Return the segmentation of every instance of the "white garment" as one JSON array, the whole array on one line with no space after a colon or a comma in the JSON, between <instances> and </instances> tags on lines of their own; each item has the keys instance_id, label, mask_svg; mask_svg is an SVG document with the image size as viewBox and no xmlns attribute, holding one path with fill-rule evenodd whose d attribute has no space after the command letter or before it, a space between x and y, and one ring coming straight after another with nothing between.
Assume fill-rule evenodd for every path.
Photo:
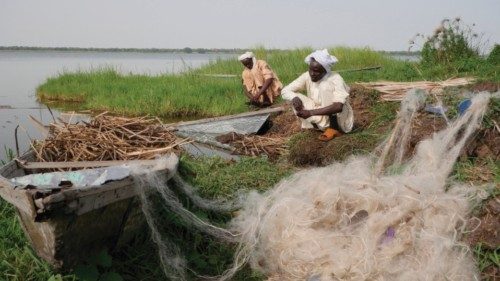
<instances>
[{"instance_id":1,"label":"white garment","mask_svg":"<svg viewBox=\"0 0 500 281\"><path fill-rule=\"evenodd\" d=\"M311 59L313 59L322 65L325 70L329 73L331 72L331 67L336 64L339 61L336 57L329 54L327 49L322 49L324 50L317 50L312 53L305 58L305 62L309 64L311 63Z\"/></svg>"},{"instance_id":2,"label":"white garment","mask_svg":"<svg viewBox=\"0 0 500 281\"><path fill-rule=\"evenodd\" d=\"M240 60L238 61L242 61L248 58L253 58L251 59L255 58L255 56L253 52L248 51L248 52L243 53L245 54L240 55L238 59Z\"/></svg>"},{"instance_id":3,"label":"white garment","mask_svg":"<svg viewBox=\"0 0 500 281\"><path fill-rule=\"evenodd\" d=\"M325 107L337 102L344 104L342 111L336 114L338 123L341 129L346 133L351 131L353 126L354 120L353 111L349 103L349 98L348 87L341 76L336 73L328 73L319 81L313 83L308 72L306 72L282 89L282 98L286 100L291 100L295 97L300 97L306 110L311 110ZM312 128L314 123L319 128L324 130L330 126L330 116L312 116L306 119L300 118L302 122L302 128ZM307 96L300 93L306 90Z\"/></svg>"}]
</instances>

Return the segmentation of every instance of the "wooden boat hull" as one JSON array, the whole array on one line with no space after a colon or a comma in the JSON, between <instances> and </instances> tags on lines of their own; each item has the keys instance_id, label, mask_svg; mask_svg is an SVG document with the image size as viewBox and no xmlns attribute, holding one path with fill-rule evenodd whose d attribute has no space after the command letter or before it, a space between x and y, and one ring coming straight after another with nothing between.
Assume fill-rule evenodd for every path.
<instances>
[{"instance_id":1,"label":"wooden boat hull","mask_svg":"<svg viewBox=\"0 0 500 281\"><path fill-rule=\"evenodd\" d=\"M48 190L40 190L36 188L14 188L12 183L7 179L24 175L24 171L19 167L19 163L12 161L0 169L0 196L15 206L23 229L38 256L42 258L58 269L72 267L102 249L114 250L130 242L137 233L146 231L147 225L143 217L133 178L129 176L120 180L108 182L101 185L78 190L59 188ZM172 176L174 168L168 170L156 170L166 181ZM29 160L32 155L26 155L23 160Z\"/></svg>"}]
</instances>

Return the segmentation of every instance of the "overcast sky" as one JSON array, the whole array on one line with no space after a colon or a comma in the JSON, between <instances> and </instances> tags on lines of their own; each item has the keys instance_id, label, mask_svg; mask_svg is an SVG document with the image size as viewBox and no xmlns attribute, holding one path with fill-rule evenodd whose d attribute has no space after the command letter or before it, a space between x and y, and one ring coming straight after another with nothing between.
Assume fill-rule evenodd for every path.
<instances>
[{"instance_id":1,"label":"overcast sky","mask_svg":"<svg viewBox=\"0 0 500 281\"><path fill-rule=\"evenodd\" d=\"M90 47L155 48L249 48L257 46L272 48L291 48L308 46L317 48L342 45L351 46L368 46L377 50L406 50L410 39L418 32L430 34L443 18L461 17L466 24L476 23L475 31L484 34L490 45L500 42L500 0L423 0L417 1L395 0L353 0L349 1L319 0L165 0L80 0L0 0L0 46Z\"/></svg>"}]
</instances>

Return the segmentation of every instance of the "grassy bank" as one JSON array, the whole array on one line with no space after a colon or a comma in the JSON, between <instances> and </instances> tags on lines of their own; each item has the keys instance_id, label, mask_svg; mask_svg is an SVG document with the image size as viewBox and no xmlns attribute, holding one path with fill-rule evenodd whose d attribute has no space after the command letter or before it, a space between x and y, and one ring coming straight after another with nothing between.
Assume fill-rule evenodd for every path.
<instances>
[{"instance_id":1,"label":"grassy bank","mask_svg":"<svg viewBox=\"0 0 500 281\"><path fill-rule=\"evenodd\" d=\"M42 102L53 101L78 102L81 109L106 110L119 114L134 115L149 114L164 117L178 117L194 115L200 117L217 116L242 112L247 110L239 76L243 67L237 60L217 60L199 69L180 74L152 76L140 75L122 75L111 69L105 69L89 72L65 73L49 79L37 88L37 96ZM335 68L340 71L347 82L383 80L405 81L420 80L435 80L458 76L474 75L484 80L500 81L500 73L493 63L478 58L465 60L451 66L437 65L423 66L417 63L399 61L384 54L367 49L359 49L338 47L329 50L341 60ZM307 70L307 66L304 62L304 57L310 53L312 49L301 49L286 51L270 51L258 48L255 52L258 58L266 59L285 85ZM381 65L381 70L351 72L346 70L357 69ZM208 77L203 74L232 74L238 77L226 78Z\"/></svg>"}]
</instances>

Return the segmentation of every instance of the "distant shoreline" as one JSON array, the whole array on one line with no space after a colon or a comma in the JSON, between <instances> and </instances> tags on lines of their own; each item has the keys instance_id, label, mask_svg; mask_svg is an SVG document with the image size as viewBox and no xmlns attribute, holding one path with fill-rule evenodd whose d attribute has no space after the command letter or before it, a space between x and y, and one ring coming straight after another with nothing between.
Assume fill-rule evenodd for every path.
<instances>
[{"instance_id":1,"label":"distant shoreline","mask_svg":"<svg viewBox=\"0 0 500 281\"><path fill-rule=\"evenodd\" d=\"M250 49L234 49L212 48L211 49L205 48L190 48L188 47L180 49L152 48L91 48L69 47L41 47L19 46L0 46L0 51L4 50L19 51L70 51L93 52L127 52L150 53L195 53L199 54L222 53L237 54L245 52ZM421 52L395 51L375 51L378 52L396 55L419 55ZM271 51L286 51L279 49L268 49Z\"/></svg>"},{"instance_id":2,"label":"distant shoreline","mask_svg":"<svg viewBox=\"0 0 500 281\"><path fill-rule=\"evenodd\" d=\"M0 50L23 51L70 51L93 52L129 52L152 53L197 53L201 54L214 53L239 53L247 51L242 49L221 49L213 48L215 49L193 48L172 49L152 48L91 48L69 47L40 47L18 46L0 46Z\"/></svg>"}]
</instances>

